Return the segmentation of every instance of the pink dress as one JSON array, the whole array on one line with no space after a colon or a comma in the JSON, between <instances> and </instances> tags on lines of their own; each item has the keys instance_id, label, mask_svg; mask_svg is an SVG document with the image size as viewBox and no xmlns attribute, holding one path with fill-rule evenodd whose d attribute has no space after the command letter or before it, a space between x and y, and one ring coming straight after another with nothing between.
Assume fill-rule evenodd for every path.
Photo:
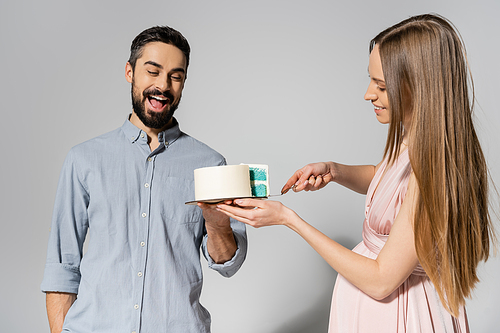
<instances>
[{"instance_id":1,"label":"pink dress","mask_svg":"<svg viewBox=\"0 0 500 333\"><path fill-rule=\"evenodd\" d=\"M458 318L454 318L445 310L433 285L420 265L419 265L402 285L386 298L380 301L374 299L364 293L340 275L338 275L333 294L329 327L329 333L370 332L426 333L437 332L469 332L466 314L463 307ZM363 241L352 250L369 258L375 259L385 243L394 221L399 211L406 193L411 170L407 149L402 153L394 164L386 170L387 164L385 160L372 180L368 190L365 208L365 220L363 226Z\"/></svg>"}]
</instances>

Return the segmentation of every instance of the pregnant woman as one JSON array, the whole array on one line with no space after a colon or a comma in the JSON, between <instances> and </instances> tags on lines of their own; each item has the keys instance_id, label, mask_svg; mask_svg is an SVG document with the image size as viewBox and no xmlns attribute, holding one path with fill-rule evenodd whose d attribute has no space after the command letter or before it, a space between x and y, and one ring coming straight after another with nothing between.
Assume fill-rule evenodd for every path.
<instances>
[{"instance_id":1,"label":"pregnant woman","mask_svg":"<svg viewBox=\"0 0 500 333\"><path fill-rule=\"evenodd\" d=\"M420 15L405 20L381 32L370 43L369 71L370 82L364 98L373 104L375 115L380 122L389 125L384 158L378 165L350 166L332 162L310 164L295 172L281 191L318 190L333 181L357 192L366 194L365 217L362 242L351 251L320 232L279 202L249 199L242 199L212 207L231 217L255 227L284 225L297 232L339 273L334 290L328 332L469 332L464 303L478 281L476 270L480 261L487 260L493 232L488 209L488 173L484 157L473 125L467 61L463 43L450 22L438 15Z\"/></svg>"}]
</instances>

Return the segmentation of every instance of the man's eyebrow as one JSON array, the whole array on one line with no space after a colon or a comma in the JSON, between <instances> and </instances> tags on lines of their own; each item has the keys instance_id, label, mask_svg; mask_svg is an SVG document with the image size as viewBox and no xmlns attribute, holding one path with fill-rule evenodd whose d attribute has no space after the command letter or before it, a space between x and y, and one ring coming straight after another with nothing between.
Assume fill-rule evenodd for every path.
<instances>
[{"instance_id":1,"label":"man's eyebrow","mask_svg":"<svg viewBox=\"0 0 500 333\"><path fill-rule=\"evenodd\" d=\"M146 65L151 65L161 69L163 69L163 66L153 61L147 61L143 64Z\"/></svg>"},{"instance_id":2,"label":"man's eyebrow","mask_svg":"<svg viewBox=\"0 0 500 333\"><path fill-rule=\"evenodd\" d=\"M143 64L146 65L151 65L160 69L163 69L163 67L162 65L157 63L153 61L147 61ZM185 69L180 67L179 68L175 68L170 71L172 72L180 72L185 73Z\"/></svg>"},{"instance_id":3,"label":"man's eyebrow","mask_svg":"<svg viewBox=\"0 0 500 333\"><path fill-rule=\"evenodd\" d=\"M170 71L172 72L180 72L185 73L185 69L180 67L179 68L175 68Z\"/></svg>"}]
</instances>

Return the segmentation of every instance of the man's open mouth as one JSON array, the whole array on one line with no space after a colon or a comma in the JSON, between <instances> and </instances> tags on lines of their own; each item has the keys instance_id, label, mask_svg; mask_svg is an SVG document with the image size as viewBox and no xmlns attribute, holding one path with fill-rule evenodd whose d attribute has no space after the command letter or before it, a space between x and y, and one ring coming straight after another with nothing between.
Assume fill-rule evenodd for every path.
<instances>
[{"instance_id":1,"label":"man's open mouth","mask_svg":"<svg viewBox=\"0 0 500 333\"><path fill-rule=\"evenodd\" d=\"M147 98L154 112L155 111L162 111L166 105L170 102L170 99L163 96L151 95L147 97Z\"/></svg>"}]
</instances>

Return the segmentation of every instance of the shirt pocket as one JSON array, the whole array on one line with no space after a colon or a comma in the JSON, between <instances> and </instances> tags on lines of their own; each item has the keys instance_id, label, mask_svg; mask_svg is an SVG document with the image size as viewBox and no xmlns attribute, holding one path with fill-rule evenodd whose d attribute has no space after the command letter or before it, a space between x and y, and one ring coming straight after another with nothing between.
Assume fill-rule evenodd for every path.
<instances>
[{"instance_id":1,"label":"shirt pocket","mask_svg":"<svg viewBox=\"0 0 500 333\"><path fill-rule=\"evenodd\" d=\"M160 205L161 215L168 219L182 224L189 223L201 223L203 220L202 210L196 205L186 205L185 203L194 199L194 181L189 179L173 177L167 177L161 185L162 189L160 196L162 204Z\"/></svg>"}]
</instances>

